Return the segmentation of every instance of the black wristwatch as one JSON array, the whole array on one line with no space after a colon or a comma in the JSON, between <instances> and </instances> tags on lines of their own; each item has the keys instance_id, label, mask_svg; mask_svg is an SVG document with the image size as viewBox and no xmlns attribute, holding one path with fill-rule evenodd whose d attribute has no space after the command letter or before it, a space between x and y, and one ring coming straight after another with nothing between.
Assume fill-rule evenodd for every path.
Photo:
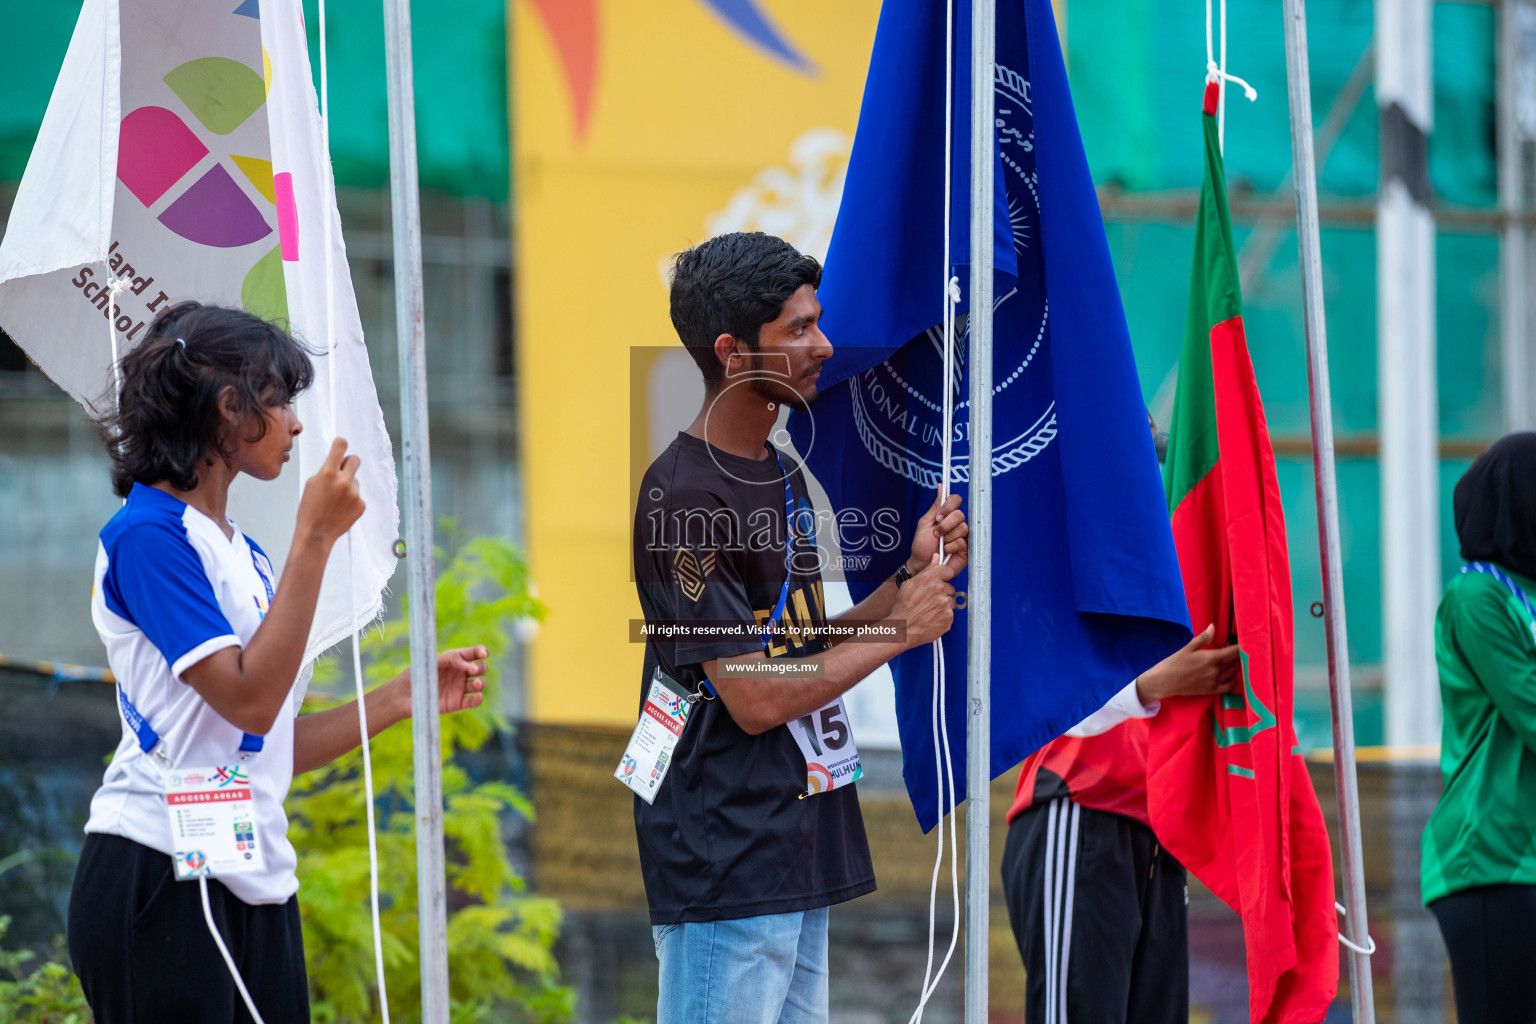
<instances>
[{"instance_id":1,"label":"black wristwatch","mask_svg":"<svg viewBox=\"0 0 1536 1024\"><path fill-rule=\"evenodd\" d=\"M914 574L910 570L905 562L898 568L893 578L898 589L906 581L912 578Z\"/></svg>"}]
</instances>

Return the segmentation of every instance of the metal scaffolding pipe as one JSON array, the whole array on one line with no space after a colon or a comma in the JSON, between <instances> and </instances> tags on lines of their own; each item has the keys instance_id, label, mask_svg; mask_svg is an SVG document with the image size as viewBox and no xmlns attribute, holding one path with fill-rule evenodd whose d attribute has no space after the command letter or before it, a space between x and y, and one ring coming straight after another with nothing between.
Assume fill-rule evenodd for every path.
<instances>
[{"instance_id":1,"label":"metal scaffolding pipe","mask_svg":"<svg viewBox=\"0 0 1536 1024\"><path fill-rule=\"evenodd\" d=\"M1336 782L1347 915L1342 929L1357 945L1366 946L1368 935L1344 595L1323 292L1304 0L1284 0L1286 57L1307 354L1316 501L1322 568L1327 658L1329 672ZM1351 951L1349 961L1353 1024L1375 1024L1370 956Z\"/></svg>"},{"instance_id":2,"label":"metal scaffolding pipe","mask_svg":"<svg viewBox=\"0 0 1536 1024\"><path fill-rule=\"evenodd\" d=\"M1530 430L1536 423L1536 411L1533 407L1529 311L1526 295L1528 276L1528 231L1518 218L1525 211L1527 188L1524 157L1527 139L1519 118L1521 62L1529 64L1530 54L1521 55L1536 27L1536 8L1524 0L1506 0L1496 12L1498 53L1497 70L1497 141L1499 210L1505 217L1500 250L1500 312L1503 424L1505 431Z\"/></svg>"},{"instance_id":3,"label":"metal scaffolding pipe","mask_svg":"<svg viewBox=\"0 0 1536 1024\"><path fill-rule=\"evenodd\" d=\"M439 715L437 686L432 502L425 351L422 259L409 0L384 0L394 270L401 409L401 440L412 684L412 720L422 1016L423 1024L447 1024L449 1007L446 929L446 895Z\"/></svg>"},{"instance_id":4,"label":"metal scaffolding pipe","mask_svg":"<svg viewBox=\"0 0 1536 1024\"><path fill-rule=\"evenodd\" d=\"M969 310L970 506L967 690L966 931L965 1024L987 1024L990 909L990 724L992 443L993 271L993 226L995 177L994 70L996 50L996 0L972 0L970 294Z\"/></svg>"},{"instance_id":5,"label":"metal scaffolding pipe","mask_svg":"<svg viewBox=\"0 0 1536 1024\"><path fill-rule=\"evenodd\" d=\"M1380 181L1377 202L1377 349L1380 461L1385 733L1389 745L1416 746L1437 743L1440 737L1440 704L1431 628L1441 593L1435 274L1435 220L1430 208L1427 143L1432 118L1430 0L1395 0L1375 5L1377 95L1380 129Z\"/></svg>"}]
</instances>

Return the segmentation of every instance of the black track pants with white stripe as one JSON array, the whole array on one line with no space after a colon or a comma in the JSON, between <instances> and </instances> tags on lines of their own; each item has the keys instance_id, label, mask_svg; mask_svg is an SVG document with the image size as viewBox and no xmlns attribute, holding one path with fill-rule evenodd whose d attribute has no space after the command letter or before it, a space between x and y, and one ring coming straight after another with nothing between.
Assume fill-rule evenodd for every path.
<instances>
[{"instance_id":1,"label":"black track pants with white stripe","mask_svg":"<svg viewBox=\"0 0 1536 1024\"><path fill-rule=\"evenodd\" d=\"M1010 826L1002 863L1002 875L1010 920L1026 970L1027 1024L1184 1024L1188 1021L1189 984L1186 875L1183 867L1161 847L1151 829L1132 819L1079 806L1064 797L1025 809Z\"/></svg>"}]
</instances>

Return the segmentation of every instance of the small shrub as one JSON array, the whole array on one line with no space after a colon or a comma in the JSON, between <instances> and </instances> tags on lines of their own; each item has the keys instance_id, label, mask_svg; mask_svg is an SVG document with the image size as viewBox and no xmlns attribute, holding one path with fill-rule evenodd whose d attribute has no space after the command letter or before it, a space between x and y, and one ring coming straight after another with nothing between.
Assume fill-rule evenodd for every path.
<instances>
[{"instance_id":1,"label":"small shrub","mask_svg":"<svg viewBox=\"0 0 1536 1024\"><path fill-rule=\"evenodd\" d=\"M7 950L2 946L11 918L0 915L0 1024L90 1024L92 1019L77 978L69 967L61 938L57 940L53 957L26 974L24 965L34 959L33 952Z\"/></svg>"},{"instance_id":2,"label":"small shrub","mask_svg":"<svg viewBox=\"0 0 1536 1024\"><path fill-rule=\"evenodd\" d=\"M552 1024L570 1019L574 994L557 983L558 969L552 950L562 919L557 902L528 894L502 840L502 816L510 812L532 821L534 808L524 794L502 780L475 784L450 758L455 750L476 751L508 723L497 713L495 665L511 646L507 628L519 618L542 619L544 608L530 593L526 565L517 549L496 538L478 538L463 545L437 577L436 598L439 649L485 645L493 666L482 707L440 719L449 891L448 940L454 1023L516 1020ZM314 1020L323 1024L373 1021L379 1018L369 908L369 879L361 754L354 752L321 769L296 778L289 798L290 836L299 854L300 903ZM392 1020L419 1020L419 975L411 729L403 722L372 739L383 943ZM368 685L386 682L409 664L408 621L403 612L363 640ZM312 693L304 705L310 711L334 706L343 700Z\"/></svg>"}]
</instances>

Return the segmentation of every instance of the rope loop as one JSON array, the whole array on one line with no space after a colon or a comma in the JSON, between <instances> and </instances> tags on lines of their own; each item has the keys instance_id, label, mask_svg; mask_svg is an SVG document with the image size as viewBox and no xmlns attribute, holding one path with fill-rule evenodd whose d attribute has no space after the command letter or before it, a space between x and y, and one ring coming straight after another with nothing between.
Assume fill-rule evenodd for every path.
<instances>
[{"instance_id":1,"label":"rope loop","mask_svg":"<svg viewBox=\"0 0 1536 1024\"><path fill-rule=\"evenodd\" d=\"M1257 91L1246 81L1221 69L1214 60L1208 60L1206 79L1207 83L1224 81L1234 83L1242 87L1245 97L1250 101L1257 101Z\"/></svg>"},{"instance_id":2,"label":"rope loop","mask_svg":"<svg viewBox=\"0 0 1536 1024\"><path fill-rule=\"evenodd\" d=\"M1340 944L1358 954L1365 956L1373 956L1377 950L1377 945L1373 937L1367 934L1366 939L1369 947L1362 947L1344 935L1341 929L1338 936ZM1347 909L1340 903L1336 901L1336 911L1342 917L1347 917Z\"/></svg>"},{"instance_id":3,"label":"rope loop","mask_svg":"<svg viewBox=\"0 0 1536 1024\"><path fill-rule=\"evenodd\" d=\"M1340 932L1338 937L1340 944L1346 947L1354 952L1364 956L1373 956L1377 949L1376 943L1373 937L1367 936L1368 947L1362 947L1356 944Z\"/></svg>"}]
</instances>

